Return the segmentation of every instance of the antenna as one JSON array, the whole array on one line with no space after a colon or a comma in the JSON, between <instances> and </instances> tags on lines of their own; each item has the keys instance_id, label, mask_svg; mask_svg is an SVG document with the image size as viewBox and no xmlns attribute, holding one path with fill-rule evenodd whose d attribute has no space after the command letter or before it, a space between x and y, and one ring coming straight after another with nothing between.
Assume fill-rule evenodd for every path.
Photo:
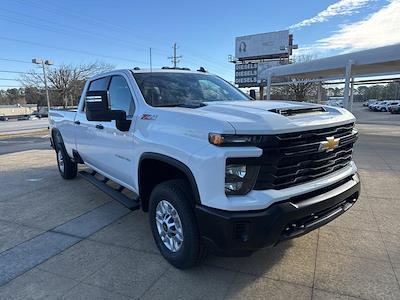
<instances>
[{"instance_id":1,"label":"antenna","mask_svg":"<svg viewBox=\"0 0 400 300\"><path fill-rule=\"evenodd\" d=\"M172 60L171 61L173 64L173 68L176 68L177 67L177 63L179 63L181 58L183 57L181 56L177 56L177 46L176 41L173 46L173 56L167 57Z\"/></svg>"}]
</instances>

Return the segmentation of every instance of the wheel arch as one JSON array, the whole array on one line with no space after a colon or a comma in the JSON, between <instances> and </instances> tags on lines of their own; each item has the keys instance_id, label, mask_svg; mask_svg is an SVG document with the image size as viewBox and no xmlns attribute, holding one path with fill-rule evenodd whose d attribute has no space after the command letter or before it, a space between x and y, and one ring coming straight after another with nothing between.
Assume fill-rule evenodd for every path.
<instances>
[{"instance_id":1,"label":"wheel arch","mask_svg":"<svg viewBox=\"0 0 400 300\"><path fill-rule=\"evenodd\" d=\"M139 159L138 178L139 193L141 200L142 208L144 211L148 211L148 203L150 194L152 190L157 184L170 179L179 178L186 179L193 193L193 198L192 205L194 206L201 203L198 187L193 173L187 165L176 159L166 155L150 152L144 152ZM149 170L145 170L145 166L159 167L161 172L165 171L170 172L171 178L159 173L152 178L153 173ZM154 180L148 184L145 182L150 178Z\"/></svg>"},{"instance_id":2,"label":"wheel arch","mask_svg":"<svg viewBox=\"0 0 400 300\"><path fill-rule=\"evenodd\" d=\"M57 138L56 140L57 134L61 140L60 139L59 143L60 141L63 146L64 144L60 130L57 128L53 127L51 130L51 145L54 150L56 150Z\"/></svg>"}]
</instances>

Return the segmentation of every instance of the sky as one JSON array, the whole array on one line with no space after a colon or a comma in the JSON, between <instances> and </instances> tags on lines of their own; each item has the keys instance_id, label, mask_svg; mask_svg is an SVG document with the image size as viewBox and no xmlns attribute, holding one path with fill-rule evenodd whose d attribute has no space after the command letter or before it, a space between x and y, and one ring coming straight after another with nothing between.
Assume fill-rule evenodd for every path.
<instances>
[{"instance_id":1,"label":"sky","mask_svg":"<svg viewBox=\"0 0 400 300\"><path fill-rule=\"evenodd\" d=\"M85 0L2 0L0 6L0 89L20 86L19 78L21 74L39 67L31 63L32 58L52 59L55 65L88 63L98 61L109 63L118 68L149 67L149 50L151 46L153 68L171 65L172 46L175 41L178 46L178 55L182 56L179 66L197 69L200 65L230 81L234 80L234 65L228 62L228 55L234 55L236 36L289 29L294 36L294 43L299 44L299 49L295 51L295 55L310 54L314 57L323 57L393 44L400 43L400 0L288 0L284 2L267 0L255 1L212 1L208 0L196 1L171 1Z\"/></svg>"}]
</instances>

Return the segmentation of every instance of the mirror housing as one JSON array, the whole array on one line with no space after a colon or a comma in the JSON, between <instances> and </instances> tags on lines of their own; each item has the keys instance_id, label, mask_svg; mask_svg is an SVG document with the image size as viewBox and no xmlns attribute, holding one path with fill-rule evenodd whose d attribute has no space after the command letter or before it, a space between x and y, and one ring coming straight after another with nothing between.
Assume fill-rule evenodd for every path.
<instances>
[{"instance_id":1,"label":"mirror housing","mask_svg":"<svg viewBox=\"0 0 400 300\"><path fill-rule=\"evenodd\" d=\"M253 89L251 89L250 92L250 97L255 100L256 100L256 91Z\"/></svg>"},{"instance_id":2,"label":"mirror housing","mask_svg":"<svg viewBox=\"0 0 400 300\"><path fill-rule=\"evenodd\" d=\"M85 98L86 112L86 117L88 121L105 121L109 122L115 119L117 128L121 131L128 131L131 124L131 120L126 120L126 112L122 110L110 110L109 99L107 91L88 91Z\"/></svg>"}]
</instances>

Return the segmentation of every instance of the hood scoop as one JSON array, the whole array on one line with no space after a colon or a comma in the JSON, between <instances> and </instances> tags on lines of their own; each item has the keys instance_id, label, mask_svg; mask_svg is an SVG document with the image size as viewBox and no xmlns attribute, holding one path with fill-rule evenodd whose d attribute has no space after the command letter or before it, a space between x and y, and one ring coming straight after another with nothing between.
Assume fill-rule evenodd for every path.
<instances>
[{"instance_id":1,"label":"hood scoop","mask_svg":"<svg viewBox=\"0 0 400 300\"><path fill-rule=\"evenodd\" d=\"M277 108L278 109L273 109L267 110L270 112L279 114L285 116L293 116L301 114L305 114L320 113L326 112L326 109L323 107L308 107L306 108L285 108L281 109Z\"/></svg>"}]
</instances>

